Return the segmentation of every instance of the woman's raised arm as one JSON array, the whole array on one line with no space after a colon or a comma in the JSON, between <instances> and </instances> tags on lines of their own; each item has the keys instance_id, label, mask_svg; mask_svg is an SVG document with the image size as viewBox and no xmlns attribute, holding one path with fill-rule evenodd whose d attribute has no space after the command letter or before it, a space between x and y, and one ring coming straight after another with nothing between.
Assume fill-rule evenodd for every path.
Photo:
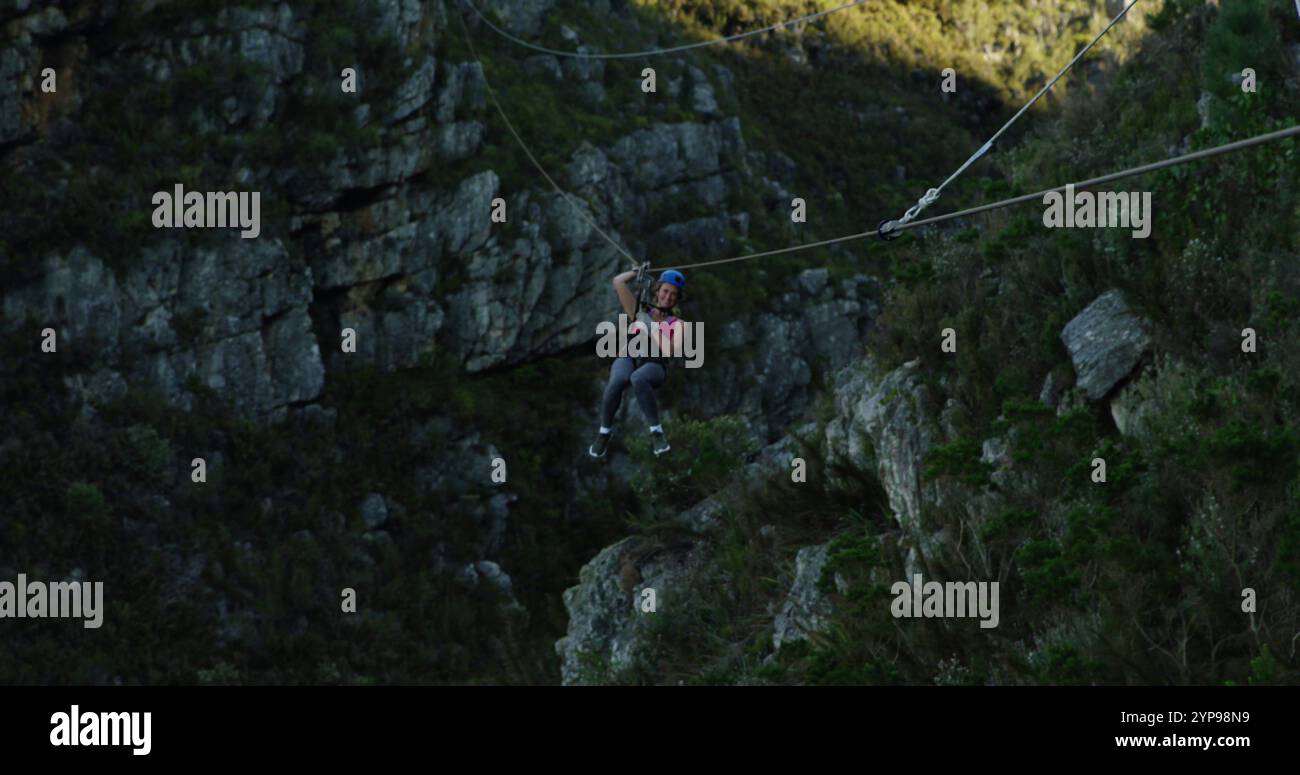
<instances>
[{"instance_id":1,"label":"woman's raised arm","mask_svg":"<svg viewBox=\"0 0 1300 775\"><path fill-rule=\"evenodd\" d=\"M637 272L634 270L617 275L613 280L613 285L622 306L629 318L635 318L637 312L635 296L627 284L628 281L636 276Z\"/></svg>"}]
</instances>

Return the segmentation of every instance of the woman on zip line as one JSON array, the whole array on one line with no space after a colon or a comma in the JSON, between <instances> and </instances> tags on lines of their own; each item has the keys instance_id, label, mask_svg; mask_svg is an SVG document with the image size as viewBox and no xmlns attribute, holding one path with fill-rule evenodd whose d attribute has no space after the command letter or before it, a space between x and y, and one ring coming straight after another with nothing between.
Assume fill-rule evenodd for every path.
<instances>
[{"instance_id":1,"label":"woman on zip line","mask_svg":"<svg viewBox=\"0 0 1300 775\"><path fill-rule=\"evenodd\" d=\"M685 276L674 270L667 270L660 275L653 297L654 303L639 302L626 283L639 274L636 269L617 275L613 280L613 285L623 310L630 319L636 318L628 332L636 334L643 327L658 338L660 357L618 357L611 366L609 381L604 392L601 407L601 426L596 440L589 448L589 455L598 458L605 456L612 434L612 427L625 389L631 384L642 412L648 421L655 456L659 456L670 449L659 420L655 390L664 384L671 356L682 353L683 328L674 308L684 300Z\"/></svg>"}]
</instances>

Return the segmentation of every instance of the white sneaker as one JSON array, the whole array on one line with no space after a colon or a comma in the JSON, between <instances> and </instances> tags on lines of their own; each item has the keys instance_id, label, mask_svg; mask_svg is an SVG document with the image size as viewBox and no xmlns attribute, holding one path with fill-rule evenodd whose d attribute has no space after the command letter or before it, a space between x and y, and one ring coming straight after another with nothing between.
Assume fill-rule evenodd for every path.
<instances>
[{"instance_id":1,"label":"white sneaker","mask_svg":"<svg viewBox=\"0 0 1300 775\"><path fill-rule=\"evenodd\" d=\"M671 448L667 441L663 431L652 431L651 434L653 442L653 450L655 455L658 456L669 451Z\"/></svg>"}]
</instances>

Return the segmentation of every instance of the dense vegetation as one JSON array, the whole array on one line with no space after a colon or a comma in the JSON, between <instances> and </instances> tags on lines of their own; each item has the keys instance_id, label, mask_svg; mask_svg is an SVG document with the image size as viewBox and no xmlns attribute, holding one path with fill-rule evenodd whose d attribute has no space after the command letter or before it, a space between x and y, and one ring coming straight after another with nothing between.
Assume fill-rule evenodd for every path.
<instances>
[{"instance_id":1,"label":"dense vegetation","mask_svg":"<svg viewBox=\"0 0 1300 775\"><path fill-rule=\"evenodd\" d=\"M837 610L830 634L781 651L779 664L762 666L745 655L764 654L770 627L741 627L784 589L731 603L705 598L681 619L724 638L670 645L671 674L700 680L882 683L1294 683L1300 675L1294 644L1300 622L1297 499L1300 488L1300 370L1289 343L1295 333L1300 167L1294 140L1130 181L1126 189L1153 191L1155 230L1145 241L1111 231L1044 230L1032 206L983 217L966 228L906 236L893 245L899 266L871 349L887 367L918 357L937 409L951 396L968 409L958 437L932 451L927 475L964 493L922 516L928 528L948 527L969 539L929 559L928 571L949 579L1000 578L1002 621L991 636L972 621L914 620L900 628L888 612L889 584L904 577L900 556L891 549L898 528L872 510L875 488L824 475L814 486L769 482L786 514L835 513L846 494L856 507L821 535L835 537L823 583ZM1073 96L1059 120L1035 123L1035 136L996 160L1009 182L993 191L1022 193L1292 125L1297 94L1291 3L1262 1L1227 4L1219 13L1201 3L1172 2L1150 21L1156 31L1102 91ZM1094 297L1117 286L1153 325L1155 357L1135 388L1145 400L1140 428L1121 436L1104 406L1055 412L1038 400L1045 376L1068 382L1074 374L1059 335L1065 323ZM792 551L762 555L749 535L724 539L723 558L739 551L756 577L788 577ZM1019 474L995 485L980 458L983 439L1009 438ZM973 522L966 503L982 489L1000 494L1004 509ZM1229 78L1248 66L1259 74L1259 92L1245 95ZM1096 455L1108 461L1109 482L1099 487L1087 476ZM959 332L958 353L941 354L939 331L948 326ZM1242 329L1259 333L1259 353L1242 352ZM1254 614L1242 611L1246 587L1258 596ZM1204 127L1196 105L1208 93ZM736 531L751 519L746 512L735 516Z\"/></svg>"}]
</instances>

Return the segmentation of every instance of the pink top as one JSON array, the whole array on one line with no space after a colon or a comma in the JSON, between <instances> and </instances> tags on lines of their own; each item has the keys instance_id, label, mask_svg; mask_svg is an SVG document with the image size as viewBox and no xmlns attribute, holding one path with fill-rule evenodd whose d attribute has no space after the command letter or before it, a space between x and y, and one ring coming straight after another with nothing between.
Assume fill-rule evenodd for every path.
<instances>
[{"instance_id":1,"label":"pink top","mask_svg":"<svg viewBox=\"0 0 1300 775\"><path fill-rule=\"evenodd\" d=\"M661 336L666 334L670 342L666 351L660 351L666 354L671 353L671 339L673 335L675 327L681 322L678 319L670 315L667 319L659 322L659 330L658 332Z\"/></svg>"},{"instance_id":2,"label":"pink top","mask_svg":"<svg viewBox=\"0 0 1300 775\"><path fill-rule=\"evenodd\" d=\"M670 315L664 320L658 321L658 328L657 333L660 335L667 335L670 340L674 333L675 327L679 325L681 321L675 317ZM640 319L645 318L649 319L649 313L641 313L638 317L638 323L645 322Z\"/></svg>"}]
</instances>

